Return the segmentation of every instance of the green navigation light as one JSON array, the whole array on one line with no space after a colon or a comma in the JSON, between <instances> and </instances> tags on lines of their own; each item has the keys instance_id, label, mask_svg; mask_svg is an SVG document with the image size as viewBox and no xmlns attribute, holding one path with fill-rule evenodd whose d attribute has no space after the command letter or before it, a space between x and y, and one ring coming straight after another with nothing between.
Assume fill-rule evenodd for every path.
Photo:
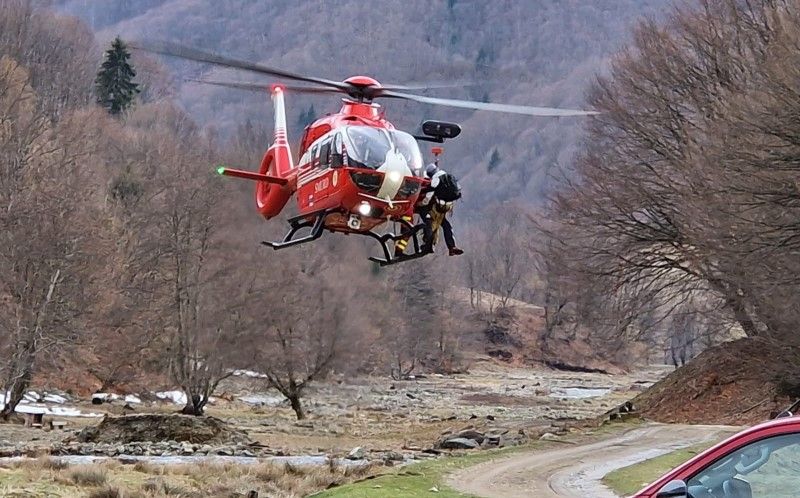
<instances>
[{"instance_id":1,"label":"green navigation light","mask_svg":"<svg viewBox=\"0 0 800 498\"><path fill-rule=\"evenodd\" d=\"M218 166L216 169L217 174L222 175L223 175L226 169L224 166Z\"/></svg>"}]
</instances>

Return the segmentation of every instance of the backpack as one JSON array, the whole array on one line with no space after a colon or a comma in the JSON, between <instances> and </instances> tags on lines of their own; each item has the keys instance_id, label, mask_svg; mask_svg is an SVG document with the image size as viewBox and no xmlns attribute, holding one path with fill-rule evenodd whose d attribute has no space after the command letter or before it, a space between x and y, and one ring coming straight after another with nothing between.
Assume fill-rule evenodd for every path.
<instances>
[{"instance_id":1,"label":"backpack","mask_svg":"<svg viewBox=\"0 0 800 498\"><path fill-rule=\"evenodd\" d=\"M439 179L438 183L434 190L435 196L440 200L447 202L452 202L460 198L461 198L461 190L455 177L448 173L444 173Z\"/></svg>"}]
</instances>

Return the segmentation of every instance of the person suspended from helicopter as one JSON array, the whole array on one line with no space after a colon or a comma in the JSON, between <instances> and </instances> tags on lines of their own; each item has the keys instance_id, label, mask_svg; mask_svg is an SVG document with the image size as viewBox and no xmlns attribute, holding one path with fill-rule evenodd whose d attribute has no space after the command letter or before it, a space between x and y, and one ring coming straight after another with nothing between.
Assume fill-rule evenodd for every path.
<instances>
[{"instance_id":1,"label":"person suspended from helicopter","mask_svg":"<svg viewBox=\"0 0 800 498\"><path fill-rule=\"evenodd\" d=\"M456 246L452 226L447 216L452 211L454 202L461 197L460 187L454 177L438 167L438 157L435 162L428 165L425 172L430 181L430 186L423 191L424 195L417 206L416 211L421 217L425 224L423 231L423 251L432 253L435 240L434 228L437 221L443 232L448 252L450 256L462 255L464 251Z\"/></svg>"},{"instance_id":2,"label":"person suspended from helicopter","mask_svg":"<svg viewBox=\"0 0 800 498\"><path fill-rule=\"evenodd\" d=\"M435 156L435 161L419 172L429 179L429 185L420 191L421 196L414 208L414 213L420 216L423 226L423 243L420 249L423 254L432 253L437 239L436 233L440 226L444 233L445 241L450 256L460 255L465 252L456 246L452 226L446 216L452 211L454 201L461 197L460 187L454 176L439 168L438 163L439 155L444 151L440 148L435 146L432 150ZM401 258L409 242L409 238L407 235L395 243L395 258ZM403 216L404 221L409 224L412 220L412 216Z\"/></svg>"}]
</instances>

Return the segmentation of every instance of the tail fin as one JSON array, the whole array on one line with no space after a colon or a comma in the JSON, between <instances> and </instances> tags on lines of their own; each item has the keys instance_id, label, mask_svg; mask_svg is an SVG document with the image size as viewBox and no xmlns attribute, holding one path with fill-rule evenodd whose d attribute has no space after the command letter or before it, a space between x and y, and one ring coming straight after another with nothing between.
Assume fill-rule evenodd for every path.
<instances>
[{"instance_id":1,"label":"tail fin","mask_svg":"<svg viewBox=\"0 0 800 498\"><path fill-rule=\"evenodd\" d=\"M287 138L286 121L284 102L283 86L274 85L272 89L272 97L274 108L274 141L271 149L275 149L275 167L273 172L275 176L282 178L288 178L294 170L294 165L290 149Z\"/></svg>"},{"instance_id":2,"label":"tail fin","mask_svg":"<svg viewBox=\"0 0 800 498\"><path fill-rule=\"evenodd\" d=\"M283 90L282 86L276 85L272 89L272 98L274 106L274 141L267 151L261 163L259 174L268 177L285 180L285 184L281 185L277 182L259 181L256 188L256 203L259 211L267 220L279 214L294 192L296 181L296 171L287 138L286 123Z\"/></svg>"}]
</instances>

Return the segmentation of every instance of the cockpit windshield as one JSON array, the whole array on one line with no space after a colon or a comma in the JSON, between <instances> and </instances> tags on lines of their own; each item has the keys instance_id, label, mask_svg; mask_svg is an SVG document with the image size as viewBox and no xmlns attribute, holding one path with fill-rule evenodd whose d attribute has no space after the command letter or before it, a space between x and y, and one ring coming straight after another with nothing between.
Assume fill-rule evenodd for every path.
<instances>
[{"instance_id":1,"label":"cockpit windshield","mask_svg":"<svg viewBox=\"0 0 800 498\"><path fill-rule=\"evenodd\" d=\"M347 126L346 131L346 145L349 166L373 169L379 169L385 162L389 151L393 150L402 155L413 174L419 176L423 166L423 159L418 145L414 137L405 132L397 130L387 130L365 126Z\"/></svg>"},{"instance_id":2,"label":"cockpit windshield","mask_svg":"<svg viewBox=\"0 0 800 498\"><path fill-rule=\"evenodd\" d=\"M397 130L392 130L390 134L398 151L405 157L409 168L416 176L420 176L423 164L423 158L416 140L413 136L405 132Z\"/></svg>"},{"instance_id":3,"label":"cockpit windshield","mask_svg":"<svg viewBox=\"0 0 800 498\"><path fill-rule=\"evenodd\" d=\"M385 161L387 152L391 151L392 145L386 132L380 129L364 126L351 126L347 128L348 141L347 148L348 158L352 166L373 169L379 168Z\"/></svg>"}]
</instances>

